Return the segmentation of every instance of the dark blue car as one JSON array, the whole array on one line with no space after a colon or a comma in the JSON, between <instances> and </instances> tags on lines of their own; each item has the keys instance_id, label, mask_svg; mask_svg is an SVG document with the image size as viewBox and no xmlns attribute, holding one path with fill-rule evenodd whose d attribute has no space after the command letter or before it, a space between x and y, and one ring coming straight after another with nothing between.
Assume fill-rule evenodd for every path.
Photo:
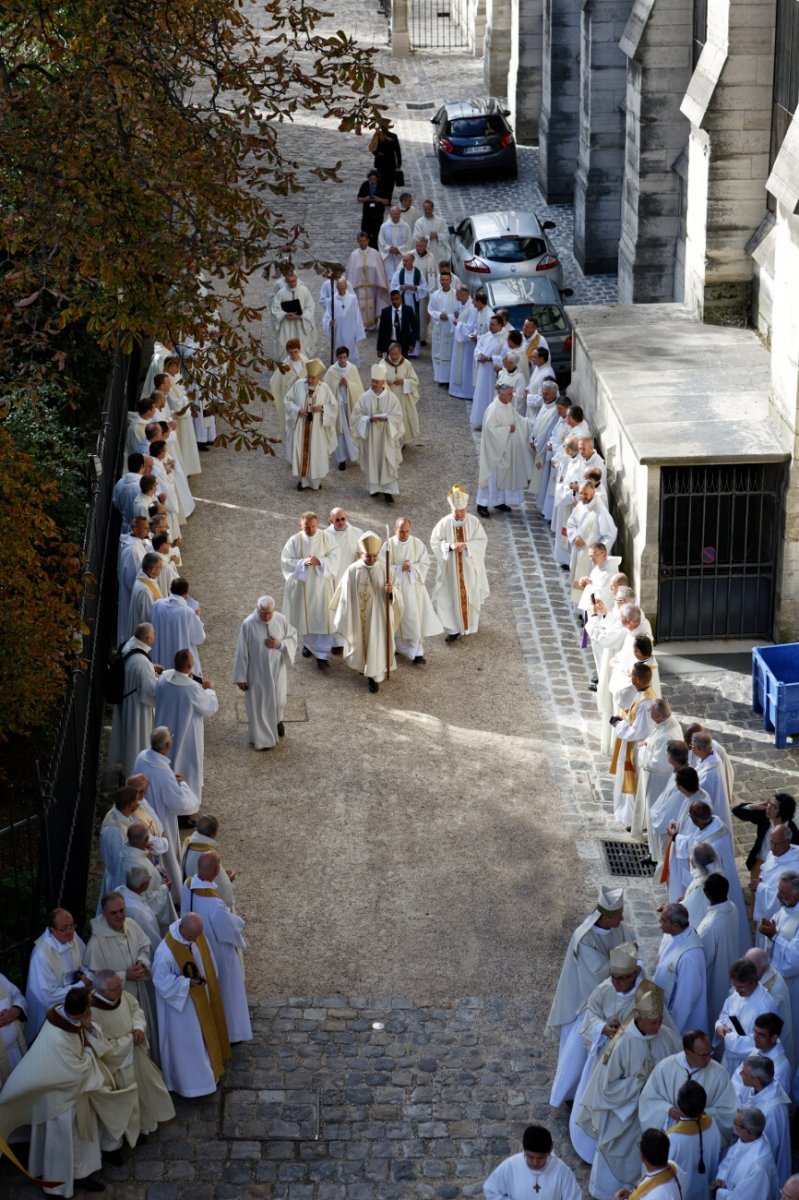
<instances>
[{"instance_id":1,"label":"dark blue car","mask_svg":"<svg viewBox=\"0 0 799 1200\"><path fill-rule=\"evenodd\" d=\"M513 132L507 120L509 113L496 99L485 99L445 104L431 120L435 128L434 149L438 160L441 183L446 184L459 177L487 176L493 180L500 177L517 178L516 144Z\"/></svg>"}]
</instances>

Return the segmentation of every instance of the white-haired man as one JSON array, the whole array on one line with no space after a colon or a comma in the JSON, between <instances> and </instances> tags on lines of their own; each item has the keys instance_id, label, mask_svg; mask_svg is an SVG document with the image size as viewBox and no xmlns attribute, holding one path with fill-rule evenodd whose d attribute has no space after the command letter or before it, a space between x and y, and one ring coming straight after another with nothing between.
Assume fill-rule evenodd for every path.
<instances>
[{"instance_id":1,"label":"white-haired man","mask_svg":"<svg viewBox=\"0 0 799 1200\"><path fill-rule=\"evenodd\" d=\"M409 518L400 516L395 523L395 533L388 543L391 577L402 598L402 614L395 636L396 650L417 665L425 665L423 638L443 633L443 627L433 607L425 582L430 565L430 556L426 546L420 539L411 535L411 524Z\"/></svg>"},{"instance_id":2,"label":"white-haired man","mask_svg":"<svg viewBox=\"0 0 799 1200\"><path fill-rule=\"evenodd\" d=\"M495 399L489 404L483 419L479 459L479 484L477 496L477 514L484 519L490 517L489 505L502 512L510 512L512 508L521 506L533 471L533 460L530 446L531 422L517 412L513 405L514 391L508 383L498 385Z\"/></svg>"},{"instance_id":3,"label":"white-haired man","mask_svg":"<svg viewBox=\"0 0 799 1200\"><path fill-rule=\"evenodd\" d=\"M258 750L270 750L285 733L283 718L285 709L287 689L287 668L294 660L297 648L297 633L283 614L276 612L274 599L266 594L258 599L255 610L241 623L234 662L233 682L244 693L249 725L249 742Z\"/></svg>"},{"instance_id":4,"label":"white-haired man","mask_svg":"<svg viewBox=\"0 0 799 1200\"><path fill-rule=\"evenodd\" d=\"M637 790L631 830L633 837L641 838L644 830L649 828L649 812L668 784L673 775L673 769L668 756L668 747L671 742L681 740L682 732L680 724L673 715L669 701L661 697L649 701L647 705L650 727L645 740L639 744L637 758Z\"/></svg>"},{"instance_id":5,"label":"white-haired man","mask_svg":"<svg viewBox=\"0 0 799 1200\"><path fill-rule=\"evenodd\" d=\"M363 534L363 530L349 522L346 510L340 507L335 507L329 513L329 523L325 531L339 547L339 555L335 578L335 584L339 583L346 569L356 561L358 556L358 544Z\"/></svg>"},{"instance_id":6,"label":"white-haired man","mask_svg":"<svg viewBox=\"0 0 799 1200\"><path fill-rule=\"evenodd\" d=\"M716 1179L711 1181L709 1185L715 1200L772 1200L778 1194L779 1186L774 1158L768 1140L763 1136L766 1120L761 1110L752 1106L736 1109L733 1128L737 1138L722 1157ZM795 1192L789 1193L786 1186L783 1195L786 1200L795 1200L799 1195L799 1185Z\"/></svg>"}]
</instances>

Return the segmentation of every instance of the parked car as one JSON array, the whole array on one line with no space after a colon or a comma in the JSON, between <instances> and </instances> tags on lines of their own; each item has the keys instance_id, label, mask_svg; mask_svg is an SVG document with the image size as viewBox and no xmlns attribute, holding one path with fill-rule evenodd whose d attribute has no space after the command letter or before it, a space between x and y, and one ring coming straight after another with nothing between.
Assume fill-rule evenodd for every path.
<instances>
[{"instance_id":1,"label":"parked car","mask_svg":"<svg viewBox=\"0 0 799 1200\"><path fill-rule=\"evenodd\" d=\"M493 180L502 176L517 178L517 164L515 138L507 119L510 114L495 98L444 104L431 120L434 127L434 151L438 160L441 184L447 184L457 177L484 175Z\"/></svg>"},{"instance_id":2,"label":"parked car","mask_svg":"<svg viewBox=\"0 0 799 1200\"><path fill-rule=\"evenodd\" d=\"M489 304L494 310L501 308L508 310L512 326L520 331L525 320L532 315L537 319L539 330L547 340L552 365L561 388L566 387L571 379L572 328L564 307L563 295L572 295L571 289L565 289L563 294L550 278L519 277L510 279L490 280L484 286Z\"/></svg>"},{"instance_id":3,"label":"parked car","mask_svg":"<svg viewBox=\"0 0 799 1200\"><path fill-rule=\"evenodd\" d=\"M562 266L556 253L546 238L546 231L556 228L553 221L540 222L534 213L511 210L504 212L483 212L464 218L458 226L451 229L452 265L456 274L469 285L493 279L519 277L550 277L558 287L563 287Z\"/></svg>"}]
</instances>

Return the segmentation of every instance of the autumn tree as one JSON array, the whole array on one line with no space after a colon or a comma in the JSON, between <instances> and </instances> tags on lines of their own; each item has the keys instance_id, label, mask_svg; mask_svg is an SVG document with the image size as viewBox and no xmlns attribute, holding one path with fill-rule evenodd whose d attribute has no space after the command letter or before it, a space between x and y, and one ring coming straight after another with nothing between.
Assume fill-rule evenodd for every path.
<instances>
[{"instance_id":1,"label":"autumn tree","mask_svg":"<svg viewBox=\"0 0 799 1200\"><path fill-rule=\"evenodd\" d=\"M205 372L204 392L224 414L234 443L267 447L251 408L268 361L249 324L259 315L247 302L248 279L306 250L302 230L291 222L290 199L311 179L336 179L337 161L302 166L285 148L284 130L297 115L313 112L344 132L374 128L385 120L379 91L395 79L378 72L375 50L360 48L348 33L328 31L328 14L295 0L0 0L0 385L15 388L59 374L64 381L73 379L76 327L108 350L118 344L126 351L152 337L192 335L199 344L198 369Z\"/></svg>"}]
</instances>

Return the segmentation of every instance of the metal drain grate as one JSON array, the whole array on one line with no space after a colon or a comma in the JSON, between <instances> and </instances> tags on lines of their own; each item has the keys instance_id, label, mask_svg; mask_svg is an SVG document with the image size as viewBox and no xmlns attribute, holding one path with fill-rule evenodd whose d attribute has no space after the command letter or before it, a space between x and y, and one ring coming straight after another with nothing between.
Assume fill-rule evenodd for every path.
<instances>
[{"instance_id":1,"label":"metal drain grate","mask_svg":"<svg viewBox=\"0 0 799 1200\"><path fill-rule=\"evenodd\" d=\"M649 850L646 844L608 840L604 840L602 844L606 857L610 874L614 876L643 877L651 877L653 869L649 857Z\"/></svg>"},{"instance_id":2,"label":"metal drain grate","mask_svg":"<svg viewBox=\"0 0 799 1200\"><path fill-rule=\"evenodd\" d=\"M411 111L428 110L435 107L435 103L431 101L429 102L406 102L406 108Z\"/></svg>"}]
</instances>

